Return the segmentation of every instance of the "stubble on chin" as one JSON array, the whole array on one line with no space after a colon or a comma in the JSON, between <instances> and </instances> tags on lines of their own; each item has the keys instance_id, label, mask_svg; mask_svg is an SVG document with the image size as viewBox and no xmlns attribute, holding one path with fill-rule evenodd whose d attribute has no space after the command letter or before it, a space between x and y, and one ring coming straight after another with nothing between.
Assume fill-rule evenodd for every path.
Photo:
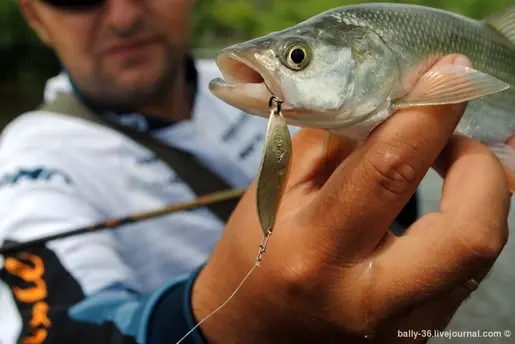
<instances>
[{"instance_id":1,"label":"stubble on chin","mask_svg":"<svg viewBox=\"0 0 515 344\"><path fill-rule=\"evenodd\" d=\"M162 67L151 77L145 75L143 83L124 82L108 71L103 66L100 60L96 60L91 74L83 76L78 82L80 86L89 98L98 105L109 108L125 110L146 106L153 103L158 102L169 94L175 83L178 74L183 62L184 57L176 52L178 50L168 45L165 50L165 57L163 60ZM120 69L143 68L138 66L138 61L133 62L129 61Z\"/></svg>"}]
</instances>

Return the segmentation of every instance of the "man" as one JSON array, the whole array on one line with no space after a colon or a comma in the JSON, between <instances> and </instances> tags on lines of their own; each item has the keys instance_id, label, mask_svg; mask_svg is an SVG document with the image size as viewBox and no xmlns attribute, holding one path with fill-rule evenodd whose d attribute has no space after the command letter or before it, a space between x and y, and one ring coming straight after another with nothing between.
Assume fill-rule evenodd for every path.
<instances>
[{"instance_id":1,"label":"man","mask_svg":"<svg viewBox=\"0 0 515 344\"><path fill-rule=\"evenodd\" d=\"M234 301L185 339L189 343L260 343L361 341L365 335L380 342L396 342L395 329L442 328L470 292L468 279L480 281L506 242L507 185L498 162L483 147L463 139L453 140L438 168L449 180L442 215L419 220L403 241L387 234L388 228L444 146L464 108L441 107L413 113L402 112L377 131L364 147L350 154L344 139L338 149L325 150L320 144L323 132L307 130L296 135L291 179L269 248L261 265ZM260 239L252 187L237 207L210 259L203 265L225 224L206 208L183 212L116 231L84 235L56 241L4 258L1 334L1 343L174 343L226 299L251 267ZM207 90L207 82L217 74L214 64L188 60L188 16L194 0L93 0L89 1L19 0L20 8L43 42L54 48L67 73L50 80L45 91L45 100L50 103L59 92L72 92L86 104L105 117L144 132L193 155L234 187L249 185L258 169L266 121L242 114L216 100ZM23 114L6 129L1 141L0 236L4 242L27 240L119 216L197 197L192 190L146 148L116 131L77 118L41 111ZM457 190L481 181L490 187L462 196ZM418 119L393 140L391 130L402 125L403 118ZM462 179L467 162L477 164L476 173ZM405 178L400 181L388 177L397 170ZM404 141L414 142L421 151L413 152ZM465 219L475 222L474 230L461 224ZM437 110L450 114L437 122ZM330 179L323 171L328 167L335 169Z\"/></svg>"}]
</instances>

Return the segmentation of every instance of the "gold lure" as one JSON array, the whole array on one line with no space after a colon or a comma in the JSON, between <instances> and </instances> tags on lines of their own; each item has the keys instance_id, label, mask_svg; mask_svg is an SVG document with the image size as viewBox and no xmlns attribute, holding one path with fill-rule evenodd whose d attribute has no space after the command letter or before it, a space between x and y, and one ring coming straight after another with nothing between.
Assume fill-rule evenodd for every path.
<instances>
[{"instance_id":1,"label":"gold lure","mask_svg":"<svg viewBox=\"0 0 515 344\"><path fill-rule=\"evenodd\" d=\"M258 172L256 198L258 215L262 230L265 236L268 236L272 230L276 220L276 216L283 196L291 165L292 149L292 145L291 138L286 121L281 112L281 107L282 101L274 96L269 99L270 115L269 120L261 164Z\"/></svg>"}]
</instances>

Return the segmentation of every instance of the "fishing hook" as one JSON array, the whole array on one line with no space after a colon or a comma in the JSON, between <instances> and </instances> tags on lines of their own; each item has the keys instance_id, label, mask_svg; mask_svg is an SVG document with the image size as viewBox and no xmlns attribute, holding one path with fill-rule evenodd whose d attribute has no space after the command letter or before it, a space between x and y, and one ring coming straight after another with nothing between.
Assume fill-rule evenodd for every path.
<instances>
[{"instance_id":1,"label":"fishing hook","mask_svg":"<svg viewBox=\"0 0 515 344\"><path fill-rule=\"evenodd\" d=\"M269 100L269 109L275 114L279 114L281 111L281 106L284 101L278 98L277 96L273 95Z\"/></svg>"}]
</instances>

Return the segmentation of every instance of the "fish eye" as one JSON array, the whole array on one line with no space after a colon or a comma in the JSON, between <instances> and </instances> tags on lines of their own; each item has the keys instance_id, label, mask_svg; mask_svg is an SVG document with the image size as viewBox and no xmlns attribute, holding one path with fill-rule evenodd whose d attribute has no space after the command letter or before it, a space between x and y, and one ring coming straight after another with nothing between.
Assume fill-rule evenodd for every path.
<instances>
[{"instance_id":1,"label":"fish eye","mask_svg":"<svg viewBox=\"0 0 515 344\"><path fill-rule=\"evenodd\" d=\"M310 61L309 48L302 44L297 43L290 46L287 50L287 54L286 61L288 67L294 70L300 70L306 68Z\"/></svg>"}]
</instances>

